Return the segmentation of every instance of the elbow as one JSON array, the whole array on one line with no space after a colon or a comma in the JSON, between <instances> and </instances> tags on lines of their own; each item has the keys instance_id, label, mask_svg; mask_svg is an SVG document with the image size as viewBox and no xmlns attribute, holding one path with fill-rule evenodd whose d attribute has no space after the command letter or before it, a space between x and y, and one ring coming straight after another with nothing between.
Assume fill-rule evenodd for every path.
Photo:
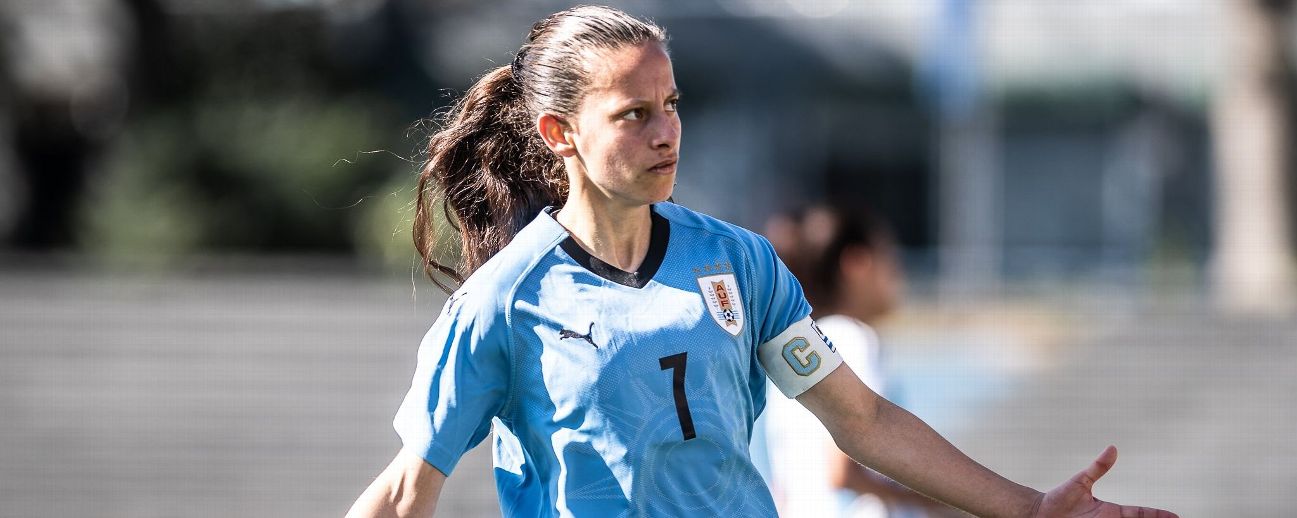
<instances>
[{"instance_id":1,"label":"elbow","mask_svg":"<svg viewBox=\"0 0 1297 518\"><path fill-rule=\"evenodd\" d=\"M844 453L857 463L867 466L872 466L869 445L874 442L869 439L877 435L878 425L886 411L885 406L891 404L881 397L875 396L861 399L861 403L850 407L841 412L828 428L836 446Z\"/></svg>"},{"instance_id":2,"label":"elbow","mask_svg":"<svg viewBox=\"0 0 1297 518\"><path fill-rule=\"evenodd\" d=\"M885 399L875 394L869 393L855 399L861 403L853 405L844 405L829 431L835 439L840 441L839 436L848 439L855 435L869 435L879 421L885 410L884 405L889 404Z\"/></svg>"},{"instance_id":3,"label":"elbow","mask_svg":"<svg viewBox=\"0 0 1297 518\"><path fill-rule=\"evenodd\" d=\"M347 516L352 517L428 517L434 514L439 494L446 476L419 456L402 452L393 461L373 482L359 498Z\"/></svg>"},{"instance_id":4,"label":"elbow","mask_svg":"<svg viewBox=\"0 0 1297 518\"><path fill-rule=\"evenodd\" d=\"M346 515L346 518L395 518L405 516L412 516L408 501L403 503L402 494L402 485L399 480L394 480L385 471L367 488L353 505Z\"/></svg>"}]
</instances>

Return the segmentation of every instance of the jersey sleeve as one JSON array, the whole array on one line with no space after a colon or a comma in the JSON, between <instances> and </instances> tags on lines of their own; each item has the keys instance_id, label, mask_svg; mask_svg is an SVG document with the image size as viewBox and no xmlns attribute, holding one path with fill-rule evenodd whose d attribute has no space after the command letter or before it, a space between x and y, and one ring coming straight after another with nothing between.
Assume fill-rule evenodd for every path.
<instances>
[{"instance_id":1,"label":"jersey sleeve","mask_svg":"<svg viewBox=\"0 0 1297 518\"><path fill-rule=\"evenodd\" d=\"M509 343L502 311L476 309L479 305L452 297L445 310L425 336L419 348L417 365L411 386L394 419L394 426L403 443L403 449L419 455L445 475L449 475L463 454L481 442L489 432L491 419L503 409L509 393L510 367Z\"/></svg>"},{"instance_id":2,"label":"jersey sleeve","mask_svg":"<svg viewBox=\"0 0 1297 518\"><path fill-rule=\"evenodd\" d=\"M786 397L796 397L826 377L841 364L842 360L830 342L810 318L811 309L797 280L777 256L769 242L760 236L756 236L753 270L755 291L754 312L758 346L757 350L758 358L767 375Z\"/></svg>"},{"instance_id":3,"label":"jersey sleeve","mask_svg":"<svg viewBox=\"0 0 1297 518\"><path fill-rule=\"evenodd\" d=\"M865 384L877 393L883 394L886 388L881 362L880 341L877 334L868 325L851 318L838 315L832 315L818 320L817 325L831 341L840 355Z\"/></svg>"}]
</instances>

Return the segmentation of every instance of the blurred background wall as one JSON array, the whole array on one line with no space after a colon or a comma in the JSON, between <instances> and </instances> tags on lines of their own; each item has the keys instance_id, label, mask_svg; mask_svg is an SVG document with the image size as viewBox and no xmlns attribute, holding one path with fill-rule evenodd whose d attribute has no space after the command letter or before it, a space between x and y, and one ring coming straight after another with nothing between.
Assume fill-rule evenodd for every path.
<instances>
[{"instance_id":1,"label":"blurred background wall","mask_svg":"<svg viewBox=\"0 0 1297 518\"><path fill-rule=\"evenodd\" d=\"M1099 487L1099 496L1170 508L1186 516L1281 516L1297 479L1297 448L1289 441L1297 352L1292 273L1293 16L1286 0L978 1L710 0L693 2L611 2L669 29L685 132L676 202L758 230L773 212L825 200L871 207L893 223L911 279L908 306L883 331L909 407L975 457L1017 480L1043 488L1060 482L1112 442L1124 458ZM571 4L557 1L277 0L6 0L0 8L0 516L309 516L340 514L399 447L389 421L408 383L418 342L444 297L417 274L409 237L413 189L431 114L444 108L487 68L509 61L532 21ZM452 480L445 509L457 515L495 515L488 451L480 447Z\"/></svg>"}]
</instances>

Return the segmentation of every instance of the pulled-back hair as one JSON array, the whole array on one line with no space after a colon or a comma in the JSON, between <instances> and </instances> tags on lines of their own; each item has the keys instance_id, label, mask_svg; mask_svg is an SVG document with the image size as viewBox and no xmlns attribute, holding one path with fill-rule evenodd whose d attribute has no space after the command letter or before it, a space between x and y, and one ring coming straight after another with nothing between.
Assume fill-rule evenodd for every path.
<instances>
[{"instance_id":1,"label":"pulled-back hair","mask_svg":"<svg viewBox=\"0 0 1297 518\"><path fill-rule=\"evenodd\" d=\"M413 233L415 246L424 261L426 275L447 292L452 288L438 279L438 272L458 284L507 244L521 228L537 216L545 206L562 204L568 193L568 181L562 160L548 149L535 128L536 118L544 112L566 117L574 116L590 83L590 67L585 63L599 51L609 51L646 42L667 43L664 29L609 7L582 6L551 14L535 23L511 64L488 71L437 121L441 128L428 140L427 159L420 174ZM433 256L437 230L434 219L439 201L446 217L460 231L461 253L458 265L443 263Z\"/></svg>"}]
</instances>

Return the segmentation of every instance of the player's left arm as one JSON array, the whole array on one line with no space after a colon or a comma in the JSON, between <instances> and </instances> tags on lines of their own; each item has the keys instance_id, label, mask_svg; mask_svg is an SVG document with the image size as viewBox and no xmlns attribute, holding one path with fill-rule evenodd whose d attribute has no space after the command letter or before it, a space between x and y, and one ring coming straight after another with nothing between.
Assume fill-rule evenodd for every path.
<instances>
[{"instance_id":1,"label":"player's left arm","mask_svg":"<svg viewBox=\"0 0 1297 518\"><path fill-rule=\"evenodd\" d=\"M1094 483L1111 468L1116 459L1116 448L1109 447L1090 466L1047 494L1008 480L969 458L921 420L870 390L847 365L843 364L797 397L826 427L841 450L857 461L878 471L911 488L978 516L1007 517L1047 517L1082 515L1100 518L1135 517L1171 518L1177 515L1160 510L1111 504L1094 498L1091 491Z\"/></svg>"}]
</instances>

